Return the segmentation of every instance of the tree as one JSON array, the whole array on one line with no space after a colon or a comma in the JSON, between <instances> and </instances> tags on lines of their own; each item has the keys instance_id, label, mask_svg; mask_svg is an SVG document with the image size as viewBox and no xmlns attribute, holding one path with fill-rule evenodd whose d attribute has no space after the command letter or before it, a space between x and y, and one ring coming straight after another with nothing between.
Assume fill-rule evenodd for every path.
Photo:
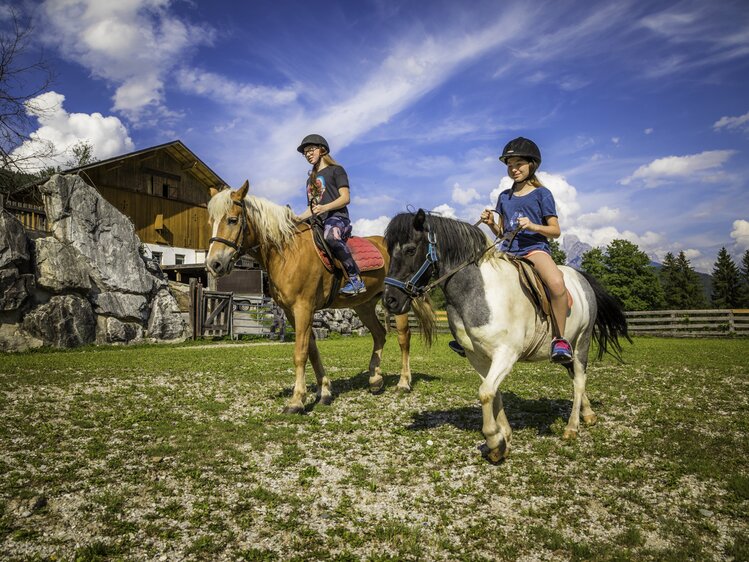
<instances>
[{"instance_id":1,"label":"tree","mask_svg":"<svg viewBox=\"0 0 749 562\"><path fill-rule=\"evenodd\" d=\"M550 248L552 257L554 261L557 265L565 265L567 260L566 253L562 250L558 241L553 239L549 239Z\"/></svg>"},{"instance_id":2,"label":"tree","mask_svg":"<svg viewBox=\"0 0 749 562\"><path fill-rule=\"evenodd\" d=\"M706 304L698 275L691 266L683 251L681 251L676 259L670 252L666 254L660 273L661 282L663 287L666 308L683 310L688 309L703 308Z\"/></svg>"},{"instance_id":3,"label":"tree","mask_svg":"<svg viewBox=\"0 0 749 562\"><path fill-rule=\"evenodd\" d=\"M582 255L581 266L582 270L594 277L602 283L604 283L604 278L606 275L606 267L604 254L600 248L593 248Z\"/></svg>"},{"instance_id":4,"label":"tree","mask_svg":"<svg viewBox=\"0 0 749 562\"><path fill-rule=\"evenodd\" d=\"M650 265L650 258L634 244L625 240L613 240L607 247L605 253L598 249L590 250L583 255L582 266L583 270L596 277L609 292L620 300L626 310L655 310L663 307L665 303L663 291L654 267Z\"/></svg>"},{"instance_id":5,"label":"tree","mask_svg":"<svg viewBox=\"0 0 749 562\"><path fill-rule=\"evenodd\" d=\"M712 287L711 298L713 306L720 308L734 308L739 306L739 293L740 281L739 270L728 253L724 246L719 251L712 273Z\"/></svg>"},{"instance_id":6,"label":"tree","mask_svg":"<svg viewBox=\"0 0 749 562\"><path fill-rule=\"evenodd\" d=\"M740 272L740 286L739 305L743 308L749 308L749 250L746 250L743 256Z\"/></svg>"},{"instance_id":7,"label":"tree","mask_svg":"<svg viewBox=\"0 0 749 562\"><path fill-rule=\"evenodd\" d=\"M11 6L9 13L9 17L0 24L0 192L12 193L16 187L28 181L28 176L24 172L24 163L29 160L52 155L53 150L51 146L37 143L35 153L22 156L13 153L14 149L29 139L28 133L33 127L32 118L26 109L33 99L47 90L52 80L52 75L41 55L32 58L30 47L32 32L30 21L22 19Z\"/></svg>"}]
</instances>

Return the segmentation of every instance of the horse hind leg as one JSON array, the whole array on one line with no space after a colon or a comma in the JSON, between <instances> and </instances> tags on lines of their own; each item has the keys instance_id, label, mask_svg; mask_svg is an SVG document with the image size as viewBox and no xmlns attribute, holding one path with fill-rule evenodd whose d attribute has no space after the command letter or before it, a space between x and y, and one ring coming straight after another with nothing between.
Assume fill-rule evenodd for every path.
<instances>
[{"instance_id":1,"label":"horse hind leg","mask_svg":"<svg viewBox=\"0 0 749 562\"><path fill-rule=\"evenodd\" d=\"M385 334L385 329L376 314L376 300L373 299L355 308L357 314L362 322L369 331L373 339L373 349L368 368L369 376L369 389L372 394L380 394L384 389L384 379L381 373L381 366L382 353L386 337Z\"/></svg>"},{"instance_id":2,"label":"horse hind leg","mask_svg":"<svg viewBox=\"0 0 749 562\"><path fill-rule=\"evenodd\" d=\"M590 402L585 389L587 376L586 371L586 361L576 356L572 365L567 367L568 373L573 383L573 401L571 414L566 427L562 436L564 440L572 440L576 438L578 434L580 418L582 412L582 420L588 426L596 425L597 417L591 406Z\"/></svg>"}]
</instances>

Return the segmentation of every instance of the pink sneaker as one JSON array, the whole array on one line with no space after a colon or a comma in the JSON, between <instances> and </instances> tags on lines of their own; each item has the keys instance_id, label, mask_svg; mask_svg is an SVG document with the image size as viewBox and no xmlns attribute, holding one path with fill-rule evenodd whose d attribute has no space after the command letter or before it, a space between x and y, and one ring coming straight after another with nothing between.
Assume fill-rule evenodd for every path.
<instances>
[{"instance_id":1,"label":"pink sneaker","mask_svg":"<svg viewBox=\"0 0 749 562\"><path fill-rule=\"evenodd\" d=\"M573 351L569 342L563 338L556 338L552 340L551 349L551 354L550 361L556 363L567 364L573 362Z\"/></svg>"}]
</instances>

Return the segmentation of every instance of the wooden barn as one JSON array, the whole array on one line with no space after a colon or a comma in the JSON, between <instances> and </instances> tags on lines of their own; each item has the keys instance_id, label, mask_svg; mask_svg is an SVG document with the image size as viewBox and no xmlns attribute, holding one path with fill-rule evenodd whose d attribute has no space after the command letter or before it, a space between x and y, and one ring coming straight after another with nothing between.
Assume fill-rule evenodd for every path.
<instances>
[{"instance_id":1,"label":"wooden barn","mask_svg":"<svg viewBox=\"0 0 749 562\"><path fill-rule=\"evenodd\" d=\"M108 201L131 220L140 239L152 256L172 279L185 283L192 278L199 278L205 286L215 287L212 278L207 277L204 264L211 234L207 211L211 188L222 189L227 183L179 140L170 142L64 171L64 173L77 174L94 188ZM43 207L31 184L24 194L5 201L5 208L12 213L29 229L44 232L46 226ZM243 267L230 276L219 280L218 289L254 294L263 294L267 282L255 263L243 259Z\"/></svg>"}]
</instances>

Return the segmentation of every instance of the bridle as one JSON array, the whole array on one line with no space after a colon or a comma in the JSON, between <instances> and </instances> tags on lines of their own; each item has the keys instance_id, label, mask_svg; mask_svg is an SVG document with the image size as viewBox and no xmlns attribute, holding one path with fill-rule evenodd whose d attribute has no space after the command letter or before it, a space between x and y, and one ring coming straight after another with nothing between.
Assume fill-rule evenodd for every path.
<instances>
[{"instance_id":1,"label":"bridle","mask_svg":"<svg viewBox=\"0 0 749 562\"><path fill-rule=\"evenodd\" d=\"M508 246L511 246L514 239L521 229L519 226L512 231L505 233L500 239L493 242L475 256L468 259L430 283L421 286L417 285L425 275L430 272L427 278L431 278L432 270L436 268L439 261L436 236L429 227L429 222L425 222L428 244L425 260L421 266L408 281L404 282L391 277L386 277L384 281L385 285L393 286L404 292L412 300L423 296L436 286L470 264L477 263L484 254L504 241L509 240Z\"/></svg>"},{"instance_id":2,"label":"bridle","mask_svg":"<svg viewBox=\"0 0 749 562\"><path fill-rule=\"evenodd\" d=\"M231 258L232 263L236 262L240 256L241 245L247 228L247 219L245 213L246 210L244 198L240 201L232 200L234 205L240 206L241 210L240 217L240 230L235 240L230 240L220 237L211 237L209 240L209 245L214 242L218 242L228 246L234 249L234 252Z\"/></svg>"},{"instance_id":3,"label":"bridle","mask_svg":"<svg viewBox=\"0 0 749 562\"><path fill-rule=\"evenodd\" d=\"M410 299L418 298L423 295L430 289L429 285L423 286L418 285L419 281L425 276L430 269L438 263L437 245L436 236L429 228L426 223L428 245L425 260L419 269L413 275L410 280L404 282L391 277L386 277L384 281L385 285L389 285L397 288L404 292ZM428 277L431 277L431 271Z\"/></svg>"}]
</instances>

